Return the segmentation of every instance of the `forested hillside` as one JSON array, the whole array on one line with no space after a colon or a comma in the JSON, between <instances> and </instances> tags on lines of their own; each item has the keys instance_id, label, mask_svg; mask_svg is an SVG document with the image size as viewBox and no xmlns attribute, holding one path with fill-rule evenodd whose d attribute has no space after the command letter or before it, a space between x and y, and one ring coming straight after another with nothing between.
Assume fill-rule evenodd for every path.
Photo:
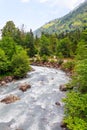
<instances>
[{"instance_id":1,"label":"forested hillside","mask_svg":"<svg viewBox=\"0 0 87 130\"><path fill-rule=\"evenodd\" d=\"M40 36L42 32L52 34L56 33L59 34L63 32L65 33L68 32L73 31L77 29L83 30L82 29L86 27L87 27L87 1L85 1L85 2L78 6L77 8L73 10L68 14L61 18L53 20L49 22L35 31L34 34L38 36Z\"/></svg>"}]
</instances>

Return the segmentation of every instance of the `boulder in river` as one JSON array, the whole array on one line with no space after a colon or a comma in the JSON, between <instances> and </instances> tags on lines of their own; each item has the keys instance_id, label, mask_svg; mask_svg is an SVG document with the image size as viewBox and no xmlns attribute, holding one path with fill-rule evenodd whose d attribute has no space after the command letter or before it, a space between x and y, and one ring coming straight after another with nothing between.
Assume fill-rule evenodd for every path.
<instances>
[{"instance_id":1,"label":"boulder in river","mask_svg":"<svg viewBox=\"0 0 87 130\"><path fill-rule=\"evenodd\" d=\"M5 81L1 81L0 85L2 86L6 86L6 82Z\"/></svg>"},{"instance_id":2,"label":"boulder in river","mask_svg":"<svg viewBox=\"0 0 87 130\"><path fill-rule=\"evenodd\" d=\"M18 100L20 100L20 98L19 97L14 95L9 95L11 96L8 96L1 100L0 102L8 104L12 103Z\"/></svg>"},{"instance_id":3,"label":"boulder in river","mask_svg":"<svg viewBox=\"0 0 87 130\"><path fill-rule=\"evenodd\" d=\"M67 91L67 89L66 85L60 85L59 89L62 91Z\"/></svg>"},{"instance_id":4,"label":"boulder in river","mask_svg":"<svg viewBox=\"0 0 87 130\"><path fill-rule=\"evenodd\" d=\"M12 82L14 77L12 76L8 76L4 77L4 78L0 80L0 86L7 86L7 83Z\"/></svg>"},{"instance_id":5,"label":"boulder in river","mask_svg":"<svg viewBox=\"0 0 87 130\"><path fill-rule=\"evenodd\" d=\"M20 90L24 92L28 89L32 87L28 84L26 83L23 84L20 84L19 86L19 90Z\"/></svg>"},{"instance_id":6,"label":"boulder in river","mask_svg":"<svg viewBox=\"0 0 87 130\"><path fill-rule=\"evenodd\" d=\"M63 130L67 130L67 124L62 121L60 125L60 126Z\"/></svg>"},{"instance_id":7,"label":"boulder in river","mask_svg":"<svg viewBox=\"0 0 87 130\"><path fill-rule=\"evenodd\" d=\"M61 106L60 102L56 102L55 105L60 106Z\"/></svg>"},{"instance_id":8,"label":"boulder in river","mask_svg":"<svg viewBox=\"0 0 87 130\"><path fill-rule=\"evenodd\" d=\"M4 79L6 83L11 82L12 82L13 78L12 76L6 76Z\"/></svg>"}]
</instances>

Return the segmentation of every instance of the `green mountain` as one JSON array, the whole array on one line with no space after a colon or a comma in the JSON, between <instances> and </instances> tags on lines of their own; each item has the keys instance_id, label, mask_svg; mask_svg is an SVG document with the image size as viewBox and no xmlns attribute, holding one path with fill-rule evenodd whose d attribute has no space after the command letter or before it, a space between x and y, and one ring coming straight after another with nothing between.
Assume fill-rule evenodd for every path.
<instances>
[{"instance_id":1,"label":"green mountain","mask_svg":"<svg viewBox=\"0 0 87 130\"><path fill-rule=\"evenodd\" d=\"M55 33L59 34L63 32L68 32L73 31L77 29L84 29L82 28L87 27L87 0L84 0L86 1L81 4L76 8L72 11L66 15L58 19L53 20L49 22L35 31L34 34L38 36L42 35L41 34L41 32L48 33L50 34Z\"/></svg>"}]
</instances>

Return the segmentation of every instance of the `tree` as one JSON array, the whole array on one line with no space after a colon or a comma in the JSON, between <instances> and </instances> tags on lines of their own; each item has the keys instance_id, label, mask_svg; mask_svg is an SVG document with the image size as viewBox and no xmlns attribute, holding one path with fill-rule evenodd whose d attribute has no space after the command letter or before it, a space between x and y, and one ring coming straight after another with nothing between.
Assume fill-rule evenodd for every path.
<instances>
[{"instance_id":1,"label":"tree","mask_svg":"<svg viewBox=\"0 0 87 130\"><path fill-rule=\"evenodd\" d=\"M34 42L34 38L32 30L29 31L31 32L26 33L26 37L25 42L26 45L25 45L27 49L27 54L28 52L29 57L33 57L34 56L36 52Z\"/></svg>"},{"instance_id":2,"label":"tree","mask_svg":"<svg viewBox=\"0 0 87 130\"><path fill-rule=\"evenodd\" d=\"M79 61L78 61L75 67L75 71L74 69L75 73L75 74L71 82L72 85L77 87L78 90L83 93L87 93L87 59Z\"/></svg>"},{"instance_id":3,"label":"tree","mask_svg":"<svg viewBox=\"0 0 87 130\"><path fill-rule=\"evenodd\" d=\"M12 37L14 40L14 38L16 34L16 30L17 30L13 21L8 21L4 27L3 26L2 33L2 37L9 36L7 37Z\"/></svg>"},{"instance_id":4,"label":"tree","mask_svg":"<svg viewBox=\"0 0 87 130\"><path fill-rule=\"evenodd\" d=\"M55 55L56 53L58 40L56 36L57 35L50 35L50 39L49 37L50 41L50 47L51 53Z\"/></svg>"},{"instance_id":5,"label":"tree","mask_svg":"<svg viewBox=\"0 0 87 130\"><path fill-rule=\"evenodd\" d=\"M44 34L41 36L40 43L40 53L39 51L40 55L41 56L45 55L49 56L50 55L49 44L49 40Z\"/></svg>"},{"instance_id":6,"label":"tree","mask_svg":"<svg viewBox=\"0 0 87 130\"><path fill-rule=\"evenodd\" d=\"M83 31L81 34L81 38L77 46L76 53L77 54L76 57L77 60L82 60L87 59L87 30Z\"/></svg>"},{"instance_id":7,"label":"tree","mask_svg":"<svg viewBox=\"0 0 87 130\"><path fill-rule=\"evenodd\" d=\"M40 46L40 38L39 38L36 36L34 40L35 50L36 50L36 54L39 54Z\"/></svg>"},{"instance_id":8,"label":"tree","mask_svg":"<svg viewBox=\"0 0 87 130\"><path fill-rule=\"evenodd\" d=\"M0 42L0 49L1 47L4 51L6 56L7 56L8 60L12 60L11 59L14 54L15 52L16 54L16 44L13 39L12 37L3 37L1 41Z\"/></svg>"},{"instance_id":9,"label":"tree","mask_svg":"<svg viewBox=\"0 0 87 130\"><path fill-rule=\"evenodd\" d=\"M13 75L17 78L21 78L25 76L26 76L27 73L30 69L29 62L29 58L24 50L23 50L19 53L14 55L12 59L12 65Z\"/></svg>"},{"instance_id":10,"label":"tree","mask_svg":"<svg viewBox=\"0 0 87 130\"><path fill-rule=\"evenodd\" d=\"M0 47L0 75L4 75L8 70L9 61L8 61L6 56L4 50L3 51Z\"/></svg>"},{"instance_id":11,"label":"tree","mask_svg":"<svg viewBox=\"0 0 87 130\"><path fill-rule=\"evenodd\" d=\"M17 44L22 46L25 47L25 33L21 31L21 30L17 28L16 33L14 39L14 40Z\"/></svg>"},{"instance_id":12,"label":"tree","mask_svg":"<svg viewBox=\"0 0 87 130\"><path fill-rule=\"evenodd\" d=\"M56 52L58 56L60 54L61 52L64 57L70 57L72 53L71 45L71 41L67 38L65 38L61 40L58 42L57 48L57 52Z\"/></svg>"}]
</instances>

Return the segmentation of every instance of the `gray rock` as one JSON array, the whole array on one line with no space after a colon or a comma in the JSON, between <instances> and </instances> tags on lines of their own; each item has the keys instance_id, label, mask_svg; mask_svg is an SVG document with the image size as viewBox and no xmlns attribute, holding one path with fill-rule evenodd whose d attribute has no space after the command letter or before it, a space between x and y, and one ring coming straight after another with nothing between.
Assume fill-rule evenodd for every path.
<instances>
[{"instance_id":1,"label":"gray rock","mask_svg":"<svg viewBox=\"0 0 87 130\"><path fill-rule=\"evenodd\" d=\"M22 92L28 91L26 90L32 87L28 84L24 83L25 84L20 84L19 86L19 90L24 91Z\"/></svg>"},{"instance_id":2,"label":"gray rock","mask_svg":"<svg viewBox=\"0 0 87 130\"><path fill-rule=\"evenodd\" d=\"M59 89L62 91L67 91L67 87L64 85L60 85Z\"/></svg>"}]
</instances>

